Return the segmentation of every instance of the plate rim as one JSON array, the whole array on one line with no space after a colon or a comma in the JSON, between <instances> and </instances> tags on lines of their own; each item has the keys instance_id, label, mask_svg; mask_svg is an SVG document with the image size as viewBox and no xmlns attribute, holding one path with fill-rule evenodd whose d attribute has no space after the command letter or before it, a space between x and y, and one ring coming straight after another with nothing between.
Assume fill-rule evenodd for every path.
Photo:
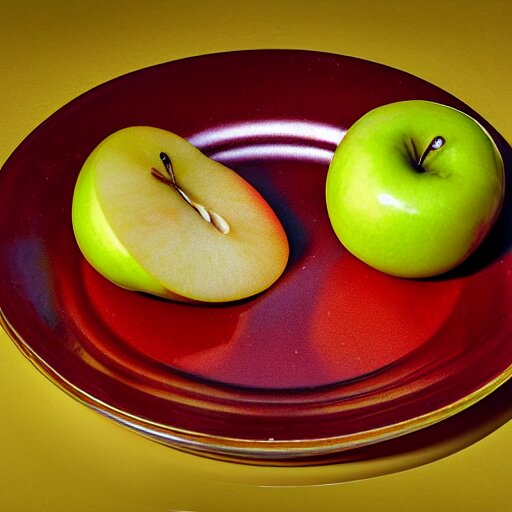
<instances>
[{"instance_id":1,"label":"plate rim","mask_svg":"<svg viewBox=\"0 0 512 512\"><path fill-rule=\"evenodd\" d=\"M298 465L294 460L322 457L383 442L415 432L458 414L486 397L506 382L512 378L512 364L499 375L480 388L449 404L424 414L384 426L338 436L313 438L309 439L265 440L252 440L202 433L175 427L142 418L136 415L117 408L98 399L72 383L53 368L31 348L10 324L0 307L0 325L21 352L43 376L72 398L118 423L134 430L145 437L157 442L198 455L205 455L221 460L261 464Z\"/></svg>"}]
</instances>

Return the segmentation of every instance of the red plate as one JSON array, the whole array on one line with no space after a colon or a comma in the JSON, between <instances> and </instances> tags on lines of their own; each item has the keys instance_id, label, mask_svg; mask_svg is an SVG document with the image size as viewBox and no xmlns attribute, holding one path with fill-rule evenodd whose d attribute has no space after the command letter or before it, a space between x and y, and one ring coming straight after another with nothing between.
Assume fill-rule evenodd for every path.
<instances>
[{"instance_id":1,"label":"red plate","mask_svg":"<svg viewBox=\"0 0 512 512\"><path fill-rule=\"evenodd\" d=\"M333 235L325 209L324 184L330 157L346 129L367 110L392 101L419 98L442 102L464 110L485 124L497 141L509 168L512 150L488 124L453 96L415 77L384 66L352 58L314 52L269 50L228 53L185 59L134 72L91 90L55 113L22 143L0 172L0 308L4 326L21 349L56 383L84 403L152 438L188 450L241 460L291 461L327 455L397 437L447 418L488 394L512 374L512 277L510 197L492 234L474 256L454 272L437 279L416 281L394 278L375 271L348 254ZM70 210L74 185L82 164L94 147L111 132L130 125L149 125L175 131L241 174L260 191L278 214L290 238L291 258L284 275L272 289L253 299L232 304L207 306L177 304L120 289L99 276L82 258L72 232Z\"/></svg>"}]
</instances>

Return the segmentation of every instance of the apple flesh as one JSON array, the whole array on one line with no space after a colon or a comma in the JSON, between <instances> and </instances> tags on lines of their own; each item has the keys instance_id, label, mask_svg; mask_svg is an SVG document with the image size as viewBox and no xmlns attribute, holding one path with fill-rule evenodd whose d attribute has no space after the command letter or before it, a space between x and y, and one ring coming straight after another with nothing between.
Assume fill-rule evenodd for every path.
<instances>
[{"instance_id":1,"label":"apple flesh","mask_svg":"<svg viewBox=\"0 0 512 512\"><path fill-rule=\"evenodd\" d=\"M282 225L269 205L252 186L235 172L206 156L184 139L173 133L153 127L137 126L123 129L107 137L89 156L81 169L75 188L72 207L72 219L75 236L83 255L96 270L112 282L124 288L181 301L223 302L241 299L255 295L271 286L285 270L289 253L288 241Z\"/></svg>"},{"instance_id":2,"label":"apple flesh","mask_svg":"<svg viewBox=\"0 0 512 512\"><path fill-rule=\"evenodd\" d=\"M326 186L327 209L332 226L341 243L353 254L371 266L391 275L414 278L430 277L449 271L465 260L483 240L496 220L502 204L504 191L504 168L501 156L489 133L473 118L454 108L423 100L411 100L386 105L372 110L351 126L336 150L328 171Z\"/></svg>"}]
</instances>

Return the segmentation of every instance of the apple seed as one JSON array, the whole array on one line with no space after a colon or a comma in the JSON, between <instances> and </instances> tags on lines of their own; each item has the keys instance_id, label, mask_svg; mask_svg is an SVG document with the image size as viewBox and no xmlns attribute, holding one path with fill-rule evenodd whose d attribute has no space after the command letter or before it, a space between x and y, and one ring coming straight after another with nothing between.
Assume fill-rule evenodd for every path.
<instances>
[{"instance_id":1,"label":"apple seed","mask_svg":"<svg viewBox=\"0 0 512 512\"><path fill-rule=\"evenodd\" d=\"M151 172L152 176L171 187L181 196L184 201L188 204L200 215L202 219L211 224L220 232L223 234L228 234L230 230L230 227L226 220L219 214L192 200L178 185L170 157L164 152L160 152L160 158L164 166L167 176L166 176L159 170L152 167Z\"/></svg>"}]
</instances>

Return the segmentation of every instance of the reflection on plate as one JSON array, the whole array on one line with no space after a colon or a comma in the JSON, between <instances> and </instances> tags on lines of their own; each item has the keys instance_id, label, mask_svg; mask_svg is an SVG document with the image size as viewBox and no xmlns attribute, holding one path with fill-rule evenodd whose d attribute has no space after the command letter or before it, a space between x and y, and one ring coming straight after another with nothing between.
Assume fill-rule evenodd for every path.
<instances>
[{"instance_id":1,"label":"reflection on plate","mask_svg":"<svg viewBox=\"0 0 512 512\"><path fill-rule=\"evenodd\" d=\"M510 201L485 245L458 270L442 278L418 281L393 278L373 270L346 253L329 227L324 200L325 175L332 153L348 127L372 107L398 100L420 98L446 103L479 117L451 95L411 75L366 61L316 52L267 50L219 54L176 61L132 73L98 87L65 106L33 132L12 155L0 173L0 308L3 325L23 352L58 385L85 404L151 438L179 448L230 459L274 463L318 461L333 454L398 437L450 417L490 393L512 374L512 315L509 307L512 289L512 259L510 251ZM81 257L71 229L70 207L76 177L88 153L109 133L129 125L150 125L176 132L247 178L271 204L287 231L292 253L286 273L270 290L248 301L213 306L177 304L120 289L99 276ZM512 151L489 126L509 166Z\"/></svg>"}]
</instances>

